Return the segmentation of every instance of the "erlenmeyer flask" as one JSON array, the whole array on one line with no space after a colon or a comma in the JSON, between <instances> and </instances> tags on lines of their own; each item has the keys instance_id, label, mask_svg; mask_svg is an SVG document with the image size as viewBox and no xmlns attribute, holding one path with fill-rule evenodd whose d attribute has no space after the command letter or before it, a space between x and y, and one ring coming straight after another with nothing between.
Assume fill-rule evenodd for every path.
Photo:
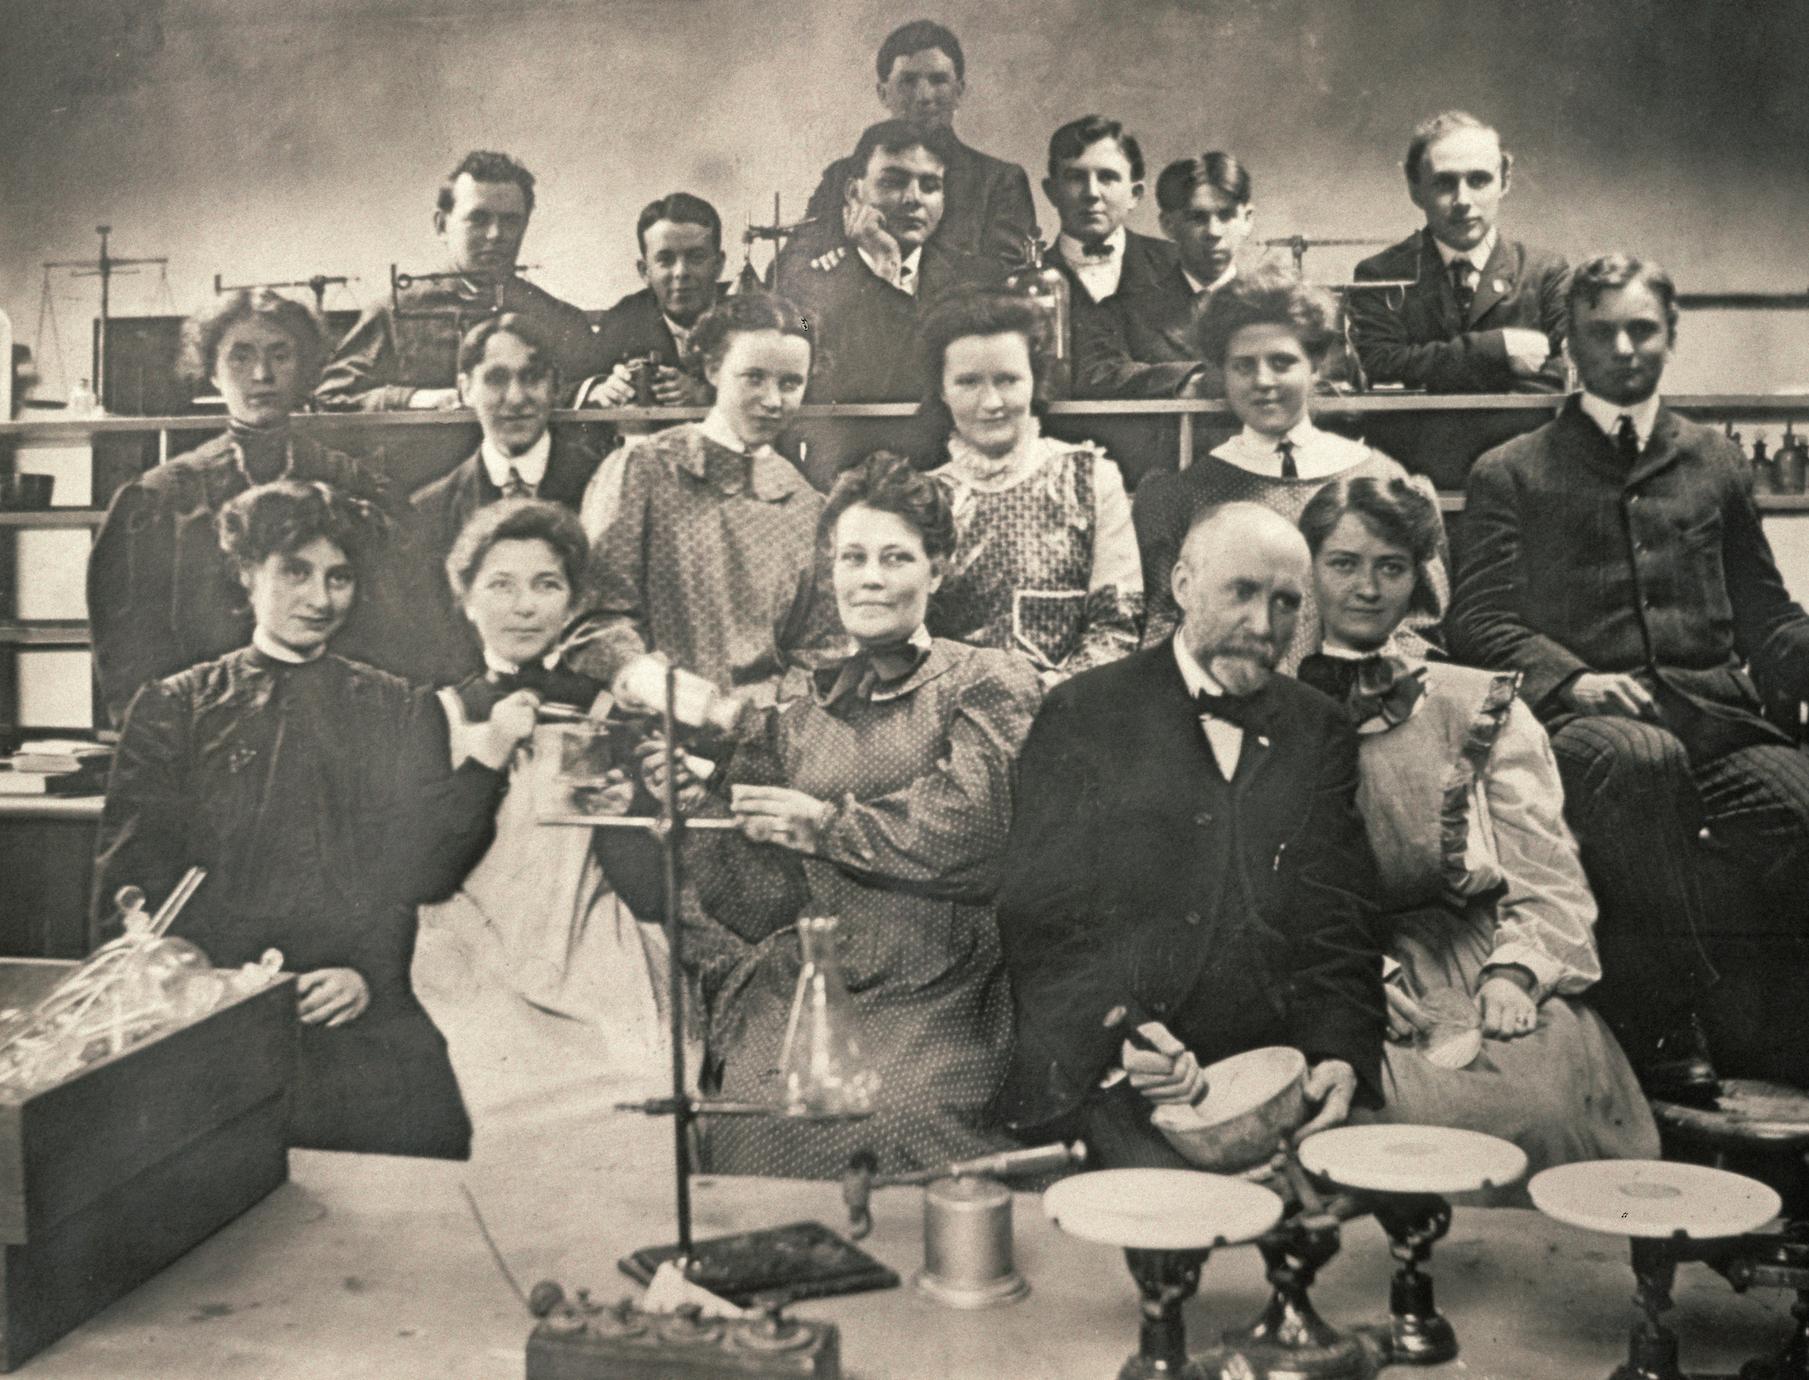
<instances>
[{"instance_id":1,"label":"erlenmeyer flask","mask_svg":"<svg viewBox=\"0 0 1809 1380\"><path fill-rule=\"evenodd\" d=\"M872 1113L881 1080L862 1054L852 1003L840 973L837 918L808 916L797 923L802 960L781 1055L783 1112L787 1115L809 1117L861 1117Z\"/></svg>"}]
</instances>

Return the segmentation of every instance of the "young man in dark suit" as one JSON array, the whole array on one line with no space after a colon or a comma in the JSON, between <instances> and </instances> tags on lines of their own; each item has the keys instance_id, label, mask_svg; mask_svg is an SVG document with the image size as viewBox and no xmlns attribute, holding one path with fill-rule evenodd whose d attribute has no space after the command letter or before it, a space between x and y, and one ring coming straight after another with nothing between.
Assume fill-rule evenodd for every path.
<instances>
[{"instance_id":1,"label":"young man in dark suit","mask_svg":"<svg viewBox=\"0 0 1809 1380\"><path fill-rule=\"evenodd\" d=\"M1584 388L1551 422L1482 456L1470 475L1448 636L1457 659L1523 673L1521 694L1547 724L1566 788L1566 807L1601 904L1602 982L1596 999L1655 1094L1711 1097L1716 1083L1694 1015L1703 1007L1722 1071L1805 1082L1809 1062L1798 982L1809 952L1809 757L1763 713L1761 690L1788 704L1792 724L1809 694L1809 618L1784 588L1754 505L1750 469L1736 444L1664 407L1657 390L1676 338L1676 288L1663 269L1617 253L1583 265L1568 286L1569 348Z\"/></svg>"},{"instance_id":2,"label":"young man in dark suit","mask_svg":"<svg viewBox=\"0 0 1809 1380\"><path fill-rule=\"evenodd\" d=\"M1425 217L1425 228L1356 266L1356 280L1411 280L1406 289L1352 291L1349 300L1352 331L1362 364L1371 383L1394 383L1438 393L1558 392L1564 388L1565 373L1560 353L1566 327L1565 300L1566 266L1561 258L1499 234L1500 206L1510 187L1513 161L1494 130L1467 113L1452 111L1434 117L1416 128L1403 163L1410 195Z\"/></svg>"},{"instance_id":3,"label":"young man in dark suit","mask_svg":"<svg viewBox=\"0 0 1809 1380\"><path fill-rule=\"evenodd\" d=\"M1060 127L1050 138L1044 192L1059 215L1061 231L1049 259L1069 284L1071 353L1081 341L1098 341L1103 333L1091 318L1112 310L1120 297L1134 299L1163 294L1180 279L1179 255L1173 242L1131 231L1125 222L1144 197L1145 162L1139 142L1118 121L1090 114ZM1173 425L1158 421L1088 417L1069 420L1074 439L1097 440L1118 463L1130 488L1150 469L1174 467ZM1064 419L1050 419L1050 428L1063 435ZM1076 359L1076 378L1085 368L1086 361Z\"/></svg>"},{"instance_id":4,"label":"young man in dark suit","mask_svg":"<svg viewBox=\"0 0 1809 1380\"><path fill-rule=\"evenodd\" d=\"M952 247L940 235L949 201L945 172L950 155L950 136L938 129L891 119L865 130L849 163L861 171L848 179L837 215L842 233L831 247L813 255L809 245L788 244L775 267L778 292L794 301L817 329L810 399L819 402L890 402L919 400L925 392L915 342L918 319L926 306L953 288L996 282L1002 274L997 264Z\"/></svg>"},{"instance_id":5,"label":"young man in dark suit","mask_svg":"<svg viewBox=\"0 0 1809 1380\"><path fill-rule=\"evenodd\" d=\"M328 411L436 410L461 406L456 378L459 341L475 324L509 312L530 320L546 342L549 361L572 381L587 375L593 342L585 313L517 276L517 261L535 201L535 177L506 154L478 150L466 156L441 188L432 223L447 252L447 272L440 277L413 283L364 313L330 358L314 394L317 405Z\"/></svg>"},{"instance_id":6,"label":"young man in dark suit","mask_svg":"<svg viewBox=\"0 0 1809 1380\"><path fill-rule=\"evenodd\" d=\"M1261 1045L1290 1044L1309 1058L1308 1098L1319 1107L1307 1131L1342 1122L1357 1096L1378 1100L1384 1014L1380 958L1372 936L1374 861L1356 805L1358 740L1343 711L1328 698L1272 671L1291 636L1310 573L1305 540L1283 517L1255 504L1230 504L1203 514L1190 531L1172 576L1184 619L1175 639L1071 679L1049 694L1020 756L1017 807L998 897L999 928L1016 998L1018 1037L1009 1078L994 1110L1022 1137L1081 1133L1101 1166L1184 1164L1150 1121L1155 1105L1202 1096L1202 1065Z\"/></svg>"},{"instance_id":7,"label":"young man in dark suit","mask_svg":"<svg viewBox=\"0 0 1809 1380\"><path fill-rule=\"evenodd\" d=\"M1173 244L1173 255L1141 255L1149 272L1132 275L1129 261L1116 291L1099 311L1076 317L1075 372L1080 396L1094 398L1149 398L1222 395L1222 381L1213 367L1201 360L1190 336L1192 324L1212 294L1236 276L1236 254L1253 225L1250 173L1231 154L1217 151L1170 163L1158 177L1156 191L1161 226Z\"/></svg>"},{"instance_id":8,"label":"young man in dark suit","mask_svg":"<svg viewBox=\"0 0 1809 1380\"><path fill-rule=\"evenodd\" d=\"M1015 266L1025 263L1028 243L1039 235L1027 172L1020 166L986 155L960 142L953 134L953 118L965 93L966 61L959 40L946 26L918 19L888 34L877 55L878 96L890 117L946 133L946 175L949 191L944 241L952 249ZM830 164L810 199L806 215L819 223L805 238L819 252L836 242L847 182L864 171L856 161L845 158Z\"/></svg>"},{"instance_id":9,"label":"young man in dark suit","mask_svg":"<svg viewBox=\"0 0 1809 1380\"><path fill-rule=\"evenodd\" d=\"M713 399L697 362L689 357L689 339L698 321L730 288L719 279L725 263L720 217L711 203L685 192L674 192L648 204L639 215L636 231L640 255L635 265L645 287L620 299L597 323L594 373L579 385L573 406L632 406L638 397L631 361L652 360L648 382L655 403L666 406L706 405Z\"/></svg>"},{"instance_id":10,"label":"young man in dark suit","mask_svg":"<svg viewBox=\"0 0 1809 1380\"><path fill-rule=\"evenodd\" d=\"M549 423L560 381L547 341L529 318L506 315L473 326L459 346L457 379L461 401L475 412L484 434L478 451L438 480L420 489L411 497L422 616L416 658L416 678L451 684L481 667L481 645L453 606L444 563L465 523L480 508L504 498L537 498L577 509L599 460L576 440L550 432Z\"/></svg>"}]
</instances>

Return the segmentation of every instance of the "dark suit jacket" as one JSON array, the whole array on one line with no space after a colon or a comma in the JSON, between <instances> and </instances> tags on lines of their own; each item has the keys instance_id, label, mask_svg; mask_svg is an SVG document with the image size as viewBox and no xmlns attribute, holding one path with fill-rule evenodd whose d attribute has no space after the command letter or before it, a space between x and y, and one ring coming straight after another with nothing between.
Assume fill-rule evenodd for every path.
<instances>
[{"instance_id":1,"label":"dark suit jacket","mask_svg":"<svg viewBox=\"0 0 1809 1380\"><path fill-rule=\"evenodd\" d=\"M684 367L670 330L651 289L644 288L620 299L600 317L596 325L592 374L607 373L624 360L655 355L667 366ZM718 283L716 300L720 301L731 293L731 284Z\"/></svg>"},{"instance_id":2,"label":"dark suit jacket","mask_svg":"<svg viewBox=\"0 0 1809 1380\"><path fill-rule=\"evenodd\" d=\"M1373 936L1374 861L1356 808L1357 740L1340 707L1287 677L1274 677L1260 693L1233 781L1222 777L1168 643L1072 678L1049 693L1020 757L1017 806L998 898L999 927L1015 993L1018 1035L1012 1068L997 1109L1007 1124L1026 1134L1061 1120L1094 1092L1129 1028L1149 1018L1163 1021L1206 1062L1266 1043L1292 1044L1310 1056L1347 1059L1370 1090L1377 1089L1383 1022L1380 963Z\"/></svg>"},{"instance_id":3,"label":"dark suit jacket","mask_svg":"<svg viewBox=\"0 0 1809 1380\"><path fill-rule=\"evenodd\" d=\"M453 684L483 667L482 650L474 632L454 604L444 564L464 525L478 509L501 499L500 490L491 482L478 451L438 480L416 491L411 497L416 558L411 603L421 614L410 636L409 668L412 678L439 684ZM573 438L555 432L547 468L536 496L577 510L587 486L601 460Z\"/></svg>"},{"instance_id":4,"label":"dark suit jacket","mask_svg":"<svg viewBox=\"0 0 1809 1380\"><path fill-rule=\"evenodd\" d=\"M394 306L388 298L366 311L335 349L315 391L315 401L324 411L376 411L405 409L417 389L454 387L457 380L457 348L464 333L479 322L506 311L528 317L546 335L566 395L589 373L594 346L589 323L583 311L517 276L504 283L500 299L492 289L474 290L455 278L420 282L399 291Z\"/></svg>"},{"instance_id":5,"label":"dark suit jacket","mask_svg":"<svg viewBox=\"0 0 1809 1380\"><path fill-rule=\"evenodd\" d=\"M875 276L851 244L843 241L816 258L806 258L802 249L789 244L777 264L780 291L795 302L817 329L809 401L822 403L919 401L926 390L917 358L916 329L924 310L952 288L968 284L994 284L1003 274L995 262L951 249L937 232L924 246L919 264L920 281L914 297Z\"/></svg>"},{"instance_id":6,"label":"dark suit jacket","mask_svg":"<svg viewBox=\"0 0 1809 1380\"><path fill-rule=\"evenodd\" d=\"M1553 696L1581 671L1641 673L1718 720L1751 725L1760 704L1742 664L1749 664L1762 685L1798 700L1809 695L1809 618L1784 588L1756 511L1749 465L1735 444L1717 432L1661 408L1647 448L1629 473L1606 436L1573 398L1553 421L1482 456L1471 473L1461 527L1453 606L1446 625L1456 660L1522 673L1526 701L1548 718L1563 711Z\"/></svg>"},{"instance_id":7,"label":"dark suit jacket","mask_svg":"<svg viewBox=\"0 0 1809 1380\"><path fill-rule=\"evenodd\" d=\"M1557 392L1565 386L1564 369L1556 359L1568 327L1565 299L1569 271L1560 257L1500 236L1477 285L1467 321L1459 312L1451 281L1429 230L1422 230L1388 249L1357 264L1356 280L1414 280L1414 286L1404 289L1352 290L1347 297L1351 329L1361 362L1372 383L1397 383L1438 393ZM1538 330L1547 336L1554 357L1538 377L1518 379L1511 370L1501 331L1510 327Z\"/></svg>"},{"instance_id":8,"label":"dark suit jacket","mask_svg":"<svg viewBox=\"0 0 1809 1380\"><path fill-rule=\"evenodd\" d=\"M1183 383L1196 372L1208 372L1216 382L1217 371L1203 364L1189 336L1196 312L1193 288L1181 268L1178 252L1170 242L1132 233L1128 236L1119 290L1104 302L1074 313L1076 394L1084 398L1155 398L1175 396Z\"/></svg>"},{"instance_id":9,"label":"dark suit jacket","mask_svg":"<svg viewBox=\"0 0 1809 1380\"><path fill-rule=\"evenodd\" d=\"M936 236L949 247L966 254L989 258L1015 268L1026 261L1026 241L1038 237L1037 219L1028 176L1021 166L983 154L956 140L957 156L945 171L945 214ZM818 254L841 239L841 216L847 180L858 173L847 156L829 164L809 201L806 214L820 222L803 236Z\"/></svg>"}]
</instances>

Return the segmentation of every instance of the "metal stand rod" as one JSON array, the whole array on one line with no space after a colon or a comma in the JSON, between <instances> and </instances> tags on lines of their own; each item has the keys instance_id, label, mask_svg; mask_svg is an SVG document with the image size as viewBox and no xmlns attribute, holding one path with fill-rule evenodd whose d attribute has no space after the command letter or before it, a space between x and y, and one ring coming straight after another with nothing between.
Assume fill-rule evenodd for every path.
<instances>
[{"instance_id":1,"label":"metal stand rod","mask_svg":"<svg viewBox=\"0 0 1809 1380\"><path fill-rule=\"evenodd\" d=\"M690 1195L690 1129L694 1120L692 1103L687 1095L684 1047L684 986L680 889L681 866L680 853L684 824L678 806L675 757L678 750L676 703L676 666L667 665L662 713L666 747L666 768L663 795L663 820L657 835L661 844L669 975L668 992L670 1020L678 1264L682 1273L689 1270L693 1253L692 1222Z\"/></svg>"}]
</instances>

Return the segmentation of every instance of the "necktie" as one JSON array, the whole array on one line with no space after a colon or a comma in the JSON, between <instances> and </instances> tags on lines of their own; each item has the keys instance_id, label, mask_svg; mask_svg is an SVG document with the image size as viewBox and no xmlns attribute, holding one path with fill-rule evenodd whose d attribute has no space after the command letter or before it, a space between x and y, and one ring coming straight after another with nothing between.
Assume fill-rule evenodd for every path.
<instances>
[{"instance_id":1,"label":"necktie","mask_svg":"<svg viewBox=\"0 0 1809 1380\"><path fill-rule=\"evenodd\" d=\"M1295 443L1290 439L1284 439L1277 445L1276 450L1281 459L1280 476L1284 479L1296 479L1300 477L1295 457Z\"/></svg>"},{"instance_id":2,"label":"necktie","mask_svg":"<svg viewBox=\"0 0 1809 1380\"><path fill-rule=\"evenodd\" d=\"M1621 414L1617 421L1614 438L1617 453L1622 461L1630 468L1637 462L1641 448L1635 424L1632 417L1627 414Z\"/></svg>"},{"instance_id":3,"label":"necktie","mask_svg":"<svg viewBox=\"0 0 1809 1380\"><path fill-rule=\"evenodd\" d=\"M1198 714L1218 719L1246 730L1251 728L1256 706L1255 695L1237 696L1219 695L1203 690L1195 693L1194 700Z\"/></svg>"},{"instance_id":4,"label":"necktie","mask_svg":"<svg viewBox=\"0 0 1809 1380\"><path fill-rule=\"evenodd\" d=\"M1467 323L1473 303L1475 294L1472 276L1476 271L1474 264L1469 259L1459 258L1451 261L1450 272L1454 295L1461 315Z\"/></svg>"},{"instance_id":5,"label":"necktie","mask_svg":"<svg viewBox=\"0 0 1809 1380\"><path fill-rule=\"evenodd\" d=\"M1359 658L1334 657L1315 652L1302 660L1296 677L1307 685L1345 703L1351 722L1357 726L1379 717L1392 727L1408 719L1425 692L1425 667L1411 667L1399 656L1374 654Z\"/></svg>"},{"instance_id":6,"label":"necktie","mask_svg":"<svg viewBox=\"0 0 1809 1380\"><path fill-rule=\"evenodd\" d=\"M912 294L914 290L911 279L912 270L909 264L901 262L898 271L897 284L900 290Z\"/></svg>"},{"instance_id":7,"label":"necktie","mask_svg":"<svg viewBox=\"0 0 1809 1380\"><path fill-rule=\"evenodd\" d=\"M510 465L507 477L501 488L502 497L506 499L514 499L533 498L534 489L524 479L514 465Z\"/></svg>"}]
</instances>

